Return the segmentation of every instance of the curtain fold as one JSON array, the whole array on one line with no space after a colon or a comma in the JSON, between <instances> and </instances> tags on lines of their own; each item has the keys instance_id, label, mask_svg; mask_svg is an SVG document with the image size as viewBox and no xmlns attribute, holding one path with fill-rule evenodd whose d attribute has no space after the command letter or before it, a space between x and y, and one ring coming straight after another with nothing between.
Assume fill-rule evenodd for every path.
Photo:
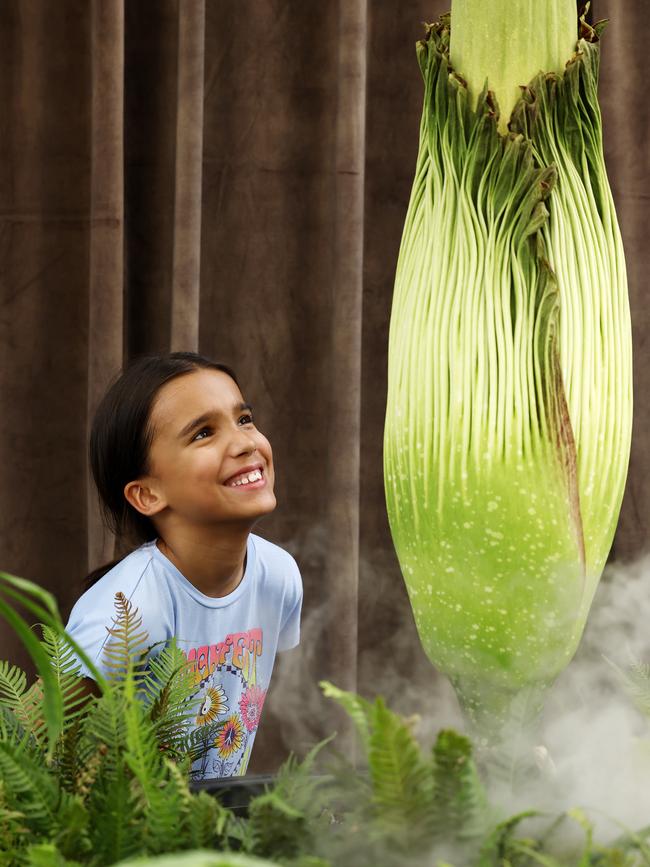
<instances>
[{"instance_id":1,"label":"curtain fold","mask_svg":"<svg viewBox=\"0 0 650 867\"><path fill-rule=\"evenodd\" d=\"M88 279L87 376L86 429L88 433L97 406L112 379L120 370L123 358L124 240L124 164L123 155L124 67L124 10L122 0L93 0L91 18L91 139L90 143L91 181L90 214L90 250ZM86 474L87 527L88 561L95 566L111 560L114 555L114 540L103 525L89 467Z\"/></svg>"},{"instance_id":2,"label":"curtain fold","mask_svg":"<svg viewBox=\"0 0 650 867\"><path fill-rule=\"evenodd\" d=\"M178 27L178 72L174 204L171 332L170 345L171 351L198 350L199 322L200 251L201 233L203 133L205 17L205 0L197 0L180 8Z\"/></svg>"},{"instance_id":3,"label":"curtain fold","mask_svg":"<svg viewBox=\"0 0 650 867\"><path fill-rule=\"evenodd\" d=\"M388 331L394 272L416 159L423 86L414 51L423 25L448 9L450 0L340 0L326 4L289 0L163 0L133 4L120 0L8 0L0 6L1 105L0 216L0 568L37 581L55 592L65 615L82 590L81 578L113 554L114 542L102 526L86 462L88 428L98 401L124 361L149 352L192 348L232 365L275 452L278 507L255 531L292 551L304 573L305 601L301 648L279 658L250 770L274 770L290 749L300 752L343 724L343 716L319 695L319 679L371 695L381 691L402 713L434 712L445 691L422 653L388 529L383 496L382 453ZM644 50L647 25L630 0L594 0L594 17L612 17L603 40L601 93L607 161L626 246L635 344L636 407L631 473L614 550L619 559L633 559L646 548L649 499L645 343L650 323L643 297L650 255L647 241L650 165L647 148L649 112L638 98L649 62ZM8 629L1 628L0 657L26 664L25 656Z\"/></svg>"},{"instance_id":4,"label":"curtain fold","mask_svg":"<svg viewBox=\"0 0 650 867\"><path fill-rule=\"evenodd\" d=\"M647 302L647 286L650 269L650 247L647 238L650 221L650 152L647 145L650 135L650 107L640 96L645 90L649 65L646 48L650 36L650 23L637 4L607 0L594 0L593 20L608 18L608 24L602 38L601 75L599 93L602 112L606 163L624 243L629 287L634 353L634 413L631 455L626 490L611 558L623 561L635 560L646 549L650 532L650 460L648 456L648 431L650 427L650 375L645 346L650 328L650 309Z\"/></svg>"},{"instance_id":5,"label":"curtain fold","mask_svg":"<svg viewBox=\"0 0 650 867\"><path fill-rule=\"evenodd\" d=\"M357 691L357 659L348 649L357 645L360 461L361 337L363 273L363 231L365 152L365 112L367 0L351 0L341 6L338 25L336 124L333 185L335 189L331 326L329 409L327 517L328 538L334 541L328 553L325 579L329 588L327 614L328 630L345 637L344 641L329 642L328 666L323 675L345 689Z\"/></svg>"}]
</instances>

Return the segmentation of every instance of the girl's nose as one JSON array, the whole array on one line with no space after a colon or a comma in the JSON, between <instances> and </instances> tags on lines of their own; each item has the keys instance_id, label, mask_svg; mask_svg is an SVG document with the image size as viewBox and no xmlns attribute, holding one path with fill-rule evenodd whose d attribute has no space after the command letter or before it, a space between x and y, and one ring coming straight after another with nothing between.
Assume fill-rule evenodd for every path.
<instances>
[{"instance_id":1,"label":"girl's nose","mask_svg":"<svg viewBox=\"0 0 650 867\"><path fill-rule=\"evenodd\" d=\"M254 438L249 433L241 432L241 435L234 440L233 446L237 454L252 453L257 450L257 444Z\"/></svg>"}]
</instances>

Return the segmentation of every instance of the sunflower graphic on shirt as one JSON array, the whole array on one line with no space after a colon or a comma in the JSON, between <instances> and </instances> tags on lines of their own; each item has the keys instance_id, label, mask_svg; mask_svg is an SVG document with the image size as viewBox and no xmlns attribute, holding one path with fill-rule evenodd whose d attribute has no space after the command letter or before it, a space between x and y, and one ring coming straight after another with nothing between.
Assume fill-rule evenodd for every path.
<instances>
[{"instance_id":1,"label":"sunflower graphic on shirt","mask_svg":"<svg viewBox=\"0 0 650 867\"><path fill-rule=\"evenodd\" d=\"M238 751L241 747L244 739L244 732L239 715L235 713L228 718L223 724L215 740L214 744L220 756L224 758L228 758Z\"/></svg>"},{"instance_id":2,"label":"sunflower graphic on shirt","mask_svg":"<svg viewBox=\"0 0 650 867\"><path fill-rule=\"evenodd\" d=\"M197 715L196 722L197 726L202 726L214 721L218 717L228 712L229 708L227 701L227 697L224 688L219 684L208 687L201 698L202 702Z\"/></svg>"}]
</instances>

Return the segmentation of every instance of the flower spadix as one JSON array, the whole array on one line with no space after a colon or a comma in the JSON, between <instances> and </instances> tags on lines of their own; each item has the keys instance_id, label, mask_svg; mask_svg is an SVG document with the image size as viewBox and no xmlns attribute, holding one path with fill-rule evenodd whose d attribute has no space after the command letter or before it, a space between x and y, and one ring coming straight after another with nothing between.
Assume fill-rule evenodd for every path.
<instances>
[{"instance_id":1,"label":"flower spadix","mask_svg":"<svg viewBox=\"0 0 650 867\"><path fill-rule=\"evenodd\" d=\"M454 0L452 14L429 26L417 49L425 89L416 172L399 255L390 325L388 391L384 447L385 490L391 531L424 649L433 663L452 678L466 707L477 715L488 707L498 717L512 693L550 683L574 654L613 539L627 473L632 417L630 323L623 249L604 165L597 87L600 30L581 21L579 39L574 0L493 0Z\"/></svg>"}]
</instances>

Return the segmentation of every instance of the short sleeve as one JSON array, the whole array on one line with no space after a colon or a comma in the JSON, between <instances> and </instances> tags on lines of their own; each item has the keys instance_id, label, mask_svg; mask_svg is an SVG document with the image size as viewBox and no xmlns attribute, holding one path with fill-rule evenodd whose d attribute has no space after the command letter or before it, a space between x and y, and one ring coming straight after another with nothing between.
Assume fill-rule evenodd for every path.
<instances>
[{"instance_id":1,"label":"short sleeve","mask_svg":"<svg viewBox=\"0 0 650 867\"><path fill-rule=\"evenodd\" d=\"M72 610L66 629L68 634L84 651L91 660L102 670L100 659L106 641L109 636L108 629L112 624L112 619L104 617L104 612L98 608L93 612L88 611L82 597ZM86 677L92 677L90 671L82 661L78 660L81 670L81 674Z\"/></svg>"},{"instance_id":2,"label":"short sleeve","mask_svg":"<svg viewBox=\"0 0 650 867\"><path fill-rule=\"evenodd\" d=\"M300 640L300 621L303 595L302 578L298 567L294 559L290 557L290 567L288 571L287 584L288 584L284 599L282 619L282 624L278 640L278 651L288 650L298 645Z\"/></svg>"},{"instance_id":3,"label":"short sleeve","mask_svg":"<svg viewBox=\"0 0 650 867\"><path fill-rule=\"evenodd\" d=\"M103 660L105 648L112 639L108 630L113 627L118 616L118 612L115 606L115 594L118 590L126 596L137 613L142 619L142 628L145 632L146 640L142 648L144 650L168 639L171 635L167 617L160 600L149 593L145 583L139 579L133 582L128 579L116 586L103 578L80 597L71 612L66 631L84 651L102 673L106 670ZM86 665L79 658L80 674L86 677L92 677Z\"/></svg>"}]
</instances>

